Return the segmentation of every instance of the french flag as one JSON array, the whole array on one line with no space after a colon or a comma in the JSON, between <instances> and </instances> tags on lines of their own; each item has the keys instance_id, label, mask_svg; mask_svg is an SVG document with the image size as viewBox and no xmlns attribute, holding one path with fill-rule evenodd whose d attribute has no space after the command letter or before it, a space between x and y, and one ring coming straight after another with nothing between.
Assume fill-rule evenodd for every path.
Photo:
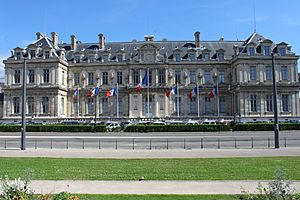
<instances>
[{"instance_id":1,"label":"french flag","mask_svg":"<svg viewBox=\"0 0 300 200\"><path fill-rule=\"evenodd\" d=\"M177 86L173 86L175 87L171 87L173 88L167 92L166 95L168 97L172 94L173 95L177 95Z\"/></svg>"},{"instance_id":2,"label":"french flag","mask_svg":"<svg viewBox=\"0 0 300 200\"><path fill-rule=\"evenodd\" d=\"M90 90L87 96L92 97L97 96L98 95L100 91L99 87L95 87L91 92Z\"/></svg>"},{"instance_id":3,"label":"french flag","mask_svg":"<svg viewBox=\"0 0 300 200\"><path fill-rule=\"evenodd\" d=\"M79 91L77 87L74 92L73 97L75 98L79 95Z\"/></svg>"},{"instance_id":4,"label":"french flag","mask_svg":"<svg viewBox=\"0 0 300 200\"><path fill-rule=\"evenodd\" d=\"M192 97L198 94L198 90L196 85L193 89L188 95L189 98L192 99Z\"/></svg>"},{"instance_id":5,"label":"french flag","mask_svg":"<svg viewBox=\"0 0 300 200\"><path fill-rule=\"evenodd\" d=\"M142 88L148 85L148 77L147 72L146 72L142 80L142 82L140 82L137 86L135 90L137 91L135 92L139 92L143 89Z\"/></svg>"},{"instance_id":6,"label":"french flag","mask_svg":"<svg viewBox=\"0 0 300 200\"><path fill-rule=\"evenodd\" d=\"M209 97L213 98L218 94L218 90L216 84L209 93Z\"/></svg>"},{"instance_id":7,"label":"french flag","mask_svg":"<svg viewBox=\"0 0 300 200\"><path fill-rule=\"evenodd\" d=\"M112 89L107 91L106 93L106 97L116 96L118 91L117 92L117 88L115 87Z\"/></svg>"}]
</instances>

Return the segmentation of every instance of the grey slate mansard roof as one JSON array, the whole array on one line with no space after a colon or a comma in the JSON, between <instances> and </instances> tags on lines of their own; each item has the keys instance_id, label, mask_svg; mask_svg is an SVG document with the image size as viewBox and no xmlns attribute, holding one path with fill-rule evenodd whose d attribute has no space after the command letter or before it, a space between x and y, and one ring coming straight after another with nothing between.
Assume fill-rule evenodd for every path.
<instances>
[{"instance_id":1,"label":"grey slate mansard roof","mask_svg":"<svg viewBox=\"0 0 300 200\"><path fill-rule=\"evenodd\" d=\"M154 41L150 44L154 44L159 50L160 55L164 56L165 59L171 59L174 57L173 54L175 49L179 52L182 58L186 56L190 49L194 49L197 53L197 58L201 58L202 50L209 50L211 58L216 58L216 52L219 50L224 50L224 59L229 60L234 56L234 46L239 46L239 53L246 53L247 49L247 45L254 44L259 52L261 48L261 42L266 41L266 42L270 41L265 38L259 34L255 32L248 38L244 41L228 41L224 40L212 41L200 41L200 48L195 48L195 44L194 41ZM105 42L105 49L99 49L99 43L82 43L78 41L76 44L76 49L71 51L71 44L59 44L57 49L55 49L51 39L44 35L38 40L32 43L44 49L47 46L58 51L65 49L66 53L66 58L69 62L74 60L74 54L83 55L82 60L85 61L90 52L96 52L97 54L96 60L101 60L102 54L106 52L110 52L112 58L116 59L116 55L120 52L125 52L125 59L128 60L137 56L139 52L140 47L147 43L146 41L118 42ZM276 46L272 42L272 47Z\"/></svg>"}]
</instances>

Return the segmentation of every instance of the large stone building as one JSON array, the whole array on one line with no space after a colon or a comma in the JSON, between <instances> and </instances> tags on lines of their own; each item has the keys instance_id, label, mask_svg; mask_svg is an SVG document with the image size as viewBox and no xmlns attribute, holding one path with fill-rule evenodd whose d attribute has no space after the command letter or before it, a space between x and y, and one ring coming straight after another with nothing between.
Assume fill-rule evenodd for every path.
<instances>
[{"instance_id":1,"label":"large stone building","mask_svg":"<svg viewBox=\"0 0 300 200\"><path fill-rule=\"evenodd\" d=\"M5 68L4 104L3 114L5 120L19 120L21 115L22 83L22 69L26 59L27 97L26 111L29 119L45 121L56 121L73 118L90 119L95 116L100 119L116 118L117 104L120 118L156 118L177 117L188 118L229 117L238 116L240 120L271 120L273 116L272 73L272 51L276 56L276 81L278 85L278 106L280 118L296 118L300 116L299 103L299 84L297 74L297 61L299 57L292 52L290 46L283 42L277 44L257 33L252 34L246 41L227 41L222 38L215 41L200 41L200 32L195 32L193 41L169 41L165 38L161 41L155 41L152 35L145 36L145 41L117 42L106 42L103 34L99 34L97 43L83 43L77 40L76 36L72 35L70 44L64 43L59 45L57 33L52 32L50 38L37 32L35 41L24 48L17 47L13 49L11 57L4 60ZM146 72L149 84L139 92L134 89L141 82ZM118 104L116 96L106 97L107 90L112 89L118 83ZM164 94L177 83L178 93L169 97ZM99 95L92 97L87 94L98 85L100 89ZM219 85L216 97L208 95L215 85ZM194 88L199 84L199 93L193 96L188 95ZM73 96L77 87L79 92L78 96Z\"/></svg>"}]
</instances>

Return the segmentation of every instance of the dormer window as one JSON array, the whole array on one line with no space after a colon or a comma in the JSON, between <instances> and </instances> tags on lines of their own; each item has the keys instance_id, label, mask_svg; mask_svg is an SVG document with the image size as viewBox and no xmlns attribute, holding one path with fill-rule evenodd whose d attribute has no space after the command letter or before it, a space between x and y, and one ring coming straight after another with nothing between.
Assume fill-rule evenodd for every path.
<instances>
[{"instance_id":1,"label":"dormer window","mask_svg":"<svg viewBox=\"0 0 300 200\"><path fill-rule=\"evenodd\" d=\"M118 62L123 62L123 55L117 55L117 58Z\"/></svg>"},{"instance_id":2,"label":"dormer window","mask_svg":"<svg viewBox=\"0 0 300 200\"><path fill-rule=\"evenodd\" d=\"M195 59L195 53L189 53L188 56L190 61L194 61Z\"/></svg>"},{"instance_id":3,"label":"dormer window","mask_svg":"<svg viewBox=\"0 0 300 200\"><path fill-rule=\"evenodd\" d=\"M285 56L286 54L286 48L284 47L280 47L279 50L280 56Z\"/></svg>"},{"instance_id":4,"label":"dormer window","mask_svg":"<svg viewBox=\"0 0 300 200\"><path fill-rule=\"evenodd\" d=\"M103 62L108 62L108 55L103 55Z\"/></svg>"},{"instance_id":5,"label":"dormer window","mask_svg":"<svg viewBox=\"0 0 300 200\"><path fill-rule=\"evenodd\" d=\"M209 59L209 53L204 53L203 59L206 61L210 60Z\"/></svg>"},{"instance_id":6,"label":"dormer window","mask_svg":"<svg viewBox=\"0 0 300 200\"><path fill-rule=\"evenodd\" d=\"M270 56L271 54L271 50L270 46L264 46L264 55L266 56Z\"/></svg>"},{"instance_id":7,"label":"dormer window","mask_svg":"<svg viewBox=\"0 0 300 200\"><path fill-rule=\"evenodd\" d=\"M249 47L248 50L248 55L250 56L254 56L255 52L255 51L254 47Z\"/></svg>"},{"instance_id":8,"label":"dormer window","mask_svg":"<svg viewBox=\"0 0 300 200\"><path fill-rule=\"evenodd\" d=\"M95 61L95 57L93 56L89 56L89 61L90 63L94 63Z\"/></svg>"},{"instance_id":9,"label":"dormer window","mask_svg":"<svg viewBox=\"0 0 300 200\"><path fill-rule=\"evenodd\" d=\"M20 60L21 58L21 52L17 52L16 55L16 60Z\"/></svg>"},{"instance_id":10,"label":"dormer window","mask_svg":"<svg viewBox=\"0 0 300 200\"><path fill-rule=\"evenodd\" d=\"M224 61L224 53L218 53L218 60L220 61Z\"/></svg>"},{"instance_id":11,"label":"dormer window","mask_svg":"<svg viewBox=\"0 0 300 200\"><path fill-rule=\"evenodd\" d=\"M49 51L45 51L45 59L49 59L50 57L50 52Z\"/></svg>"},{"instance_id":12,"label":"dormer window","mask_svg":"<svg viewBox=\"0 0 300 200\"><path fill-rule=\"evenodd\" d=\"M181 57L179 53L175 53L175 61L178 62L181 60Z\"/></svg>"},{"instance_id":13,"label":"dormer window","mask_svg":"<svg viewBox=\"0 0 300 200\"><path fill-rule=\"evenodd\" d=\"M36 56L36 51L34 50L30 50L30 55L31 59L35 58Z\"/></svg>"},{"instance_id":14,"label":"dormer window","mask_svg":"<svg viewBox=\"0 0 300 200\"><path fill-rule=\"evenodd\" d=\"M80 56L75 56L75 63L80 63Z\"/></svg>"}]
</instances>

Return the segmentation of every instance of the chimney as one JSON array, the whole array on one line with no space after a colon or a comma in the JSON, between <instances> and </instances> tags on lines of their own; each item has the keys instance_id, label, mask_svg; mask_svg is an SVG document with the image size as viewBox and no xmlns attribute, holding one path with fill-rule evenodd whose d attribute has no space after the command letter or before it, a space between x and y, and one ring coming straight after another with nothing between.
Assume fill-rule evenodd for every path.
<instances>
[{"instance_id":1,"label":"chimney","mask_svg":"<svg viewBox=\"0 0 300 200\"><path fill-rule=\"evenodd\" d=\"M39 40L41 38L41 34L42 33L38 32L36 34L36 40Z\"/></svg>"},{"instance_id":2,"label":"chimney","mask_svg":"<svg viewBox=\"0 0 300 200\"><path fill-rule=\"evenodd\" d=\"M196 48L199 48L200 46L200 31L199 33L198 31L194 33L195 40L195 44Z\"/></svg>"},{"instance_id":3,"label":"chimney","mask_svg":"<svg viewBox=\"0 0 300 200\"><path fill-rule=\"evenodd\" d=\"M149 42L153 42L154 35L146 35L144 36L145 40L145 41Z\"/></svg>"},{"instance_id":4,"label":"chimney","mask_svg":"<svg viewBox=\"0 0 300 200\"><path fill-rule=\"evenodd\" d=\"M76 36L75 35L71 35L71 50L77 49L76 48L76 42L77 44Z\"/></svg>"},{"instance_id":5,"label":"chimney","mask_svg":"<svg viewBox=\"0 0 300 200\"><path fill-rule=\"evenodd\" d=\"M104 49L105 47L105 37L101 32L99 35L98 33L99 41L99 47L100 49Z\"/></svg>"},{"instance_id":6,"label":"chimney","mask_svg":"<svg viewBox=\"0 0 300 200\"><path fill-rule=\"evenodd\" d=\"M57 48L58 46L58 36L56 32L51 32L52 38L52 42L54 46L54 48Z\"/></svg>"}]
</instances>

